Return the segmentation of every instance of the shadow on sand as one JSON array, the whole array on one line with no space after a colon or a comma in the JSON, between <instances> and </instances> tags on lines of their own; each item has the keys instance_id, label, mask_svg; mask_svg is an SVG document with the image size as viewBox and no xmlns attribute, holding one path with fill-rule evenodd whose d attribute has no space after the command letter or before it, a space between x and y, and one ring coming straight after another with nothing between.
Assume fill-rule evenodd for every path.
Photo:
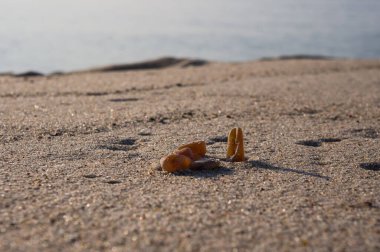
<instances>
[{"instance_id":1,"label":"shadow on sand","mask_svg":"<svg viewBox=\"0 0 380 252\"><path fill-rule=\"evenodd\" d=\"M281 167L273 165L269 163L262 161L257 160L253 161L248 161L246 164L252 168L264 169L279 172L289 173L288 172L299 174L301 175L314 177L322 179L329 181L331 177L321 175L317 173L304 171L302 170L291 168ZM234 169L223 166L217 168L207 169L207 168L196 170L189 170L173 173L177 176L186 176L200 178L213 178L221 176L230 175L234 174Z\"/></svg>"},{"instance_id":2,"label":"shadow on sand","mask_svg":"<svg viewBox=\"0 0 380 252\"><path fill-rule=\"evenodd\" d=\"M198 178L215 178L221 176L230 175L234 173L233 169L221 166L217 168L208 169L204 169L185 171L174 173L178 176L186 176Z\"/></svg>"},{"instance_id":3,"label":"shadow on sand","mask_svg":"<svg viewBox=\"0 0 380 252\"><path fill-rule=\"evenodd\" d=\"M290 172L302 175L315 177L327 180L330 180L330 177L321 175L317 173L304 171L292 168L281 167L273 165L269 163L262 161L257 160L253 161L248 161L248 163L252 166L250 167L256 168L269 170L277 172L286 172L286 173Z\"/></svg>"}]
</instances>

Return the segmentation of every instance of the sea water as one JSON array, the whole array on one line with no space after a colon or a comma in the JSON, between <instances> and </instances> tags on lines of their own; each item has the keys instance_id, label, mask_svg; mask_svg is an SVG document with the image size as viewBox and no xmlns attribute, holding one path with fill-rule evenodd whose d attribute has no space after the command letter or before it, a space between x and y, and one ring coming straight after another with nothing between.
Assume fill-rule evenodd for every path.
<instances>
[{"instance_id":1,"label":"sea water","mask_svg":"<svg viewBox=\"0 0 380 252\"><path fill-rule=\"evenodd\" d=\"M140 61L164 56L193 57L212 60L233 61L242 61L283 55L302 54L357 58L380 58L380 0L208 0L46 0L0 0L0 72L11 71L17 72L35 70L45 72L74 70L110 64Z\"/></svg>"}]
</instances>

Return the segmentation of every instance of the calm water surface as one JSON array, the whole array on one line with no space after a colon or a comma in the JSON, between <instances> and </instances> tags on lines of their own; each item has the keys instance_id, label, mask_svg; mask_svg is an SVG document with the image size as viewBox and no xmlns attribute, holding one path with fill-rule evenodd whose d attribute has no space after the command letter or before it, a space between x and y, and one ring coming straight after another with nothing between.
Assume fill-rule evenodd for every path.
<instances>
[{"instance_id":1,"label":"calm water surface","mask_svg":"<svg viewBox=\"0 0 380 252\"><path fill-rule=\"evenodd\" d=\"M236 61L256 59L262 57L296 54L313 54L343 57L368 58L380 58L380 0L372 0L211 0L91 0L0 0L0 72L9 71L19 72L32 69L47 72L62 70L72 70L107 64L131 62L169 55L174 56L197 57L213 60Z\"/></svg>"}]
</instances>

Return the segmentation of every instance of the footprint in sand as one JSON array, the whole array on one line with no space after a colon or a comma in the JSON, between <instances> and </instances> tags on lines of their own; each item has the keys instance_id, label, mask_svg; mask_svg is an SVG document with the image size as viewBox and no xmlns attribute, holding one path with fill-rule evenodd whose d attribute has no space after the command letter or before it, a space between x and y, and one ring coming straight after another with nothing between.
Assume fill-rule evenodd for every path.
<instances>
[{"instance_id":1,"label":"footprint in sand","mask_svg":"<svg viewBox=\"0 0 380 252\"><path fill-rule=\"evenodd\" d=\"M140 99L134 98L116 98L112 99L109 99L109 101L114 102L128 102L137 101Z\"/></svg>"},{"instance_id":2,"label":"footprint in sand","mask_svg":"<svg viewBox=\"0 0 380 252\"><path fill-rule=\"evenodd\" d=\"M126 138L110 143L112 144L108 144L99 146L99 149L104 149L114 151L129 151L137 148L136 143L137 140L133 138Z\"/></svg>"},{"instance_id":3,"label":"footprint in sand","mask_svg":"<svg viewBox=\"0 0 380 252\"><path fill-rule=\"evenodd\" d=\"M380 162L375 162L371 163L361 163L360 166L362 169L374 171L379 171L380 169Z\"/></svg>"},{"instance_id":4,"label":"footprint in sand","mask_svg":"<svg viewBox=\"0 0 380 252\"><path fill-rule=\"evenodd\" d=\"M322 143L333 143L340 142L343 140L339 138L320 138L322 139L312 140L304 140L296 142L296 144L301 145L312 147L318 147L322 146Z\"/></svg>"}]
</instances>

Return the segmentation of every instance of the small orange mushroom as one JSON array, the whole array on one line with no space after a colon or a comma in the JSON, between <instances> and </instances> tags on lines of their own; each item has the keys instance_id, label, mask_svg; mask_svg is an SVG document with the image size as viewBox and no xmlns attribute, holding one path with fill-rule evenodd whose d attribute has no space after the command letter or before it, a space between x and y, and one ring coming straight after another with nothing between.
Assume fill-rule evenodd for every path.
<instances>
[{"instance_id":1,"label":"small orange mushroom","mask_svg":"<svg viewBox=\"0 0 380 252\"><path fill-rule=\"evenodd\" d=\"M163 170L164 170L171 173L177 171L189 169L192 163L192 160L188 157L183 155L175 154L171 154L169 155L164 157L160 159L160 164Z\"/></svg>"},{"instance_id":2,"label":"small orange mushroom","mask_svg":"<svg viewBox=\"0 0 380 252\"><path fill-rule=\"evenodd\" d=\"M241 128L233 128L230 132L228 136L227 151L227 158L234 162L240 162L245 161L244 154L244 150L243 133Z\"/></svg>"},{"instance_id":3,"label":"small orange mushroom","mask_svg":"<svg viewBox=\"0 0 380 252\"><path fill-rule=\"evenodd\" d=\"M193 154L194 158L193 160L198 160L205 156L206 152L206 145L205 141L196 141L198 142L194 142L180 146L178 149L179 150L186 148L190 148Z\"/></svg>"},{"instance_id":4,"label":"small orange mushroom","mask_svg":"<svg viewBox=\"0 0 380 252\"><path fill-rule=\"evenodd\" d=\"M181 149L175 150L173 154L176 154L186 156L192 160L194 160L194 155L191 149L187 147Z\"/></svg>"}]
</instances>

